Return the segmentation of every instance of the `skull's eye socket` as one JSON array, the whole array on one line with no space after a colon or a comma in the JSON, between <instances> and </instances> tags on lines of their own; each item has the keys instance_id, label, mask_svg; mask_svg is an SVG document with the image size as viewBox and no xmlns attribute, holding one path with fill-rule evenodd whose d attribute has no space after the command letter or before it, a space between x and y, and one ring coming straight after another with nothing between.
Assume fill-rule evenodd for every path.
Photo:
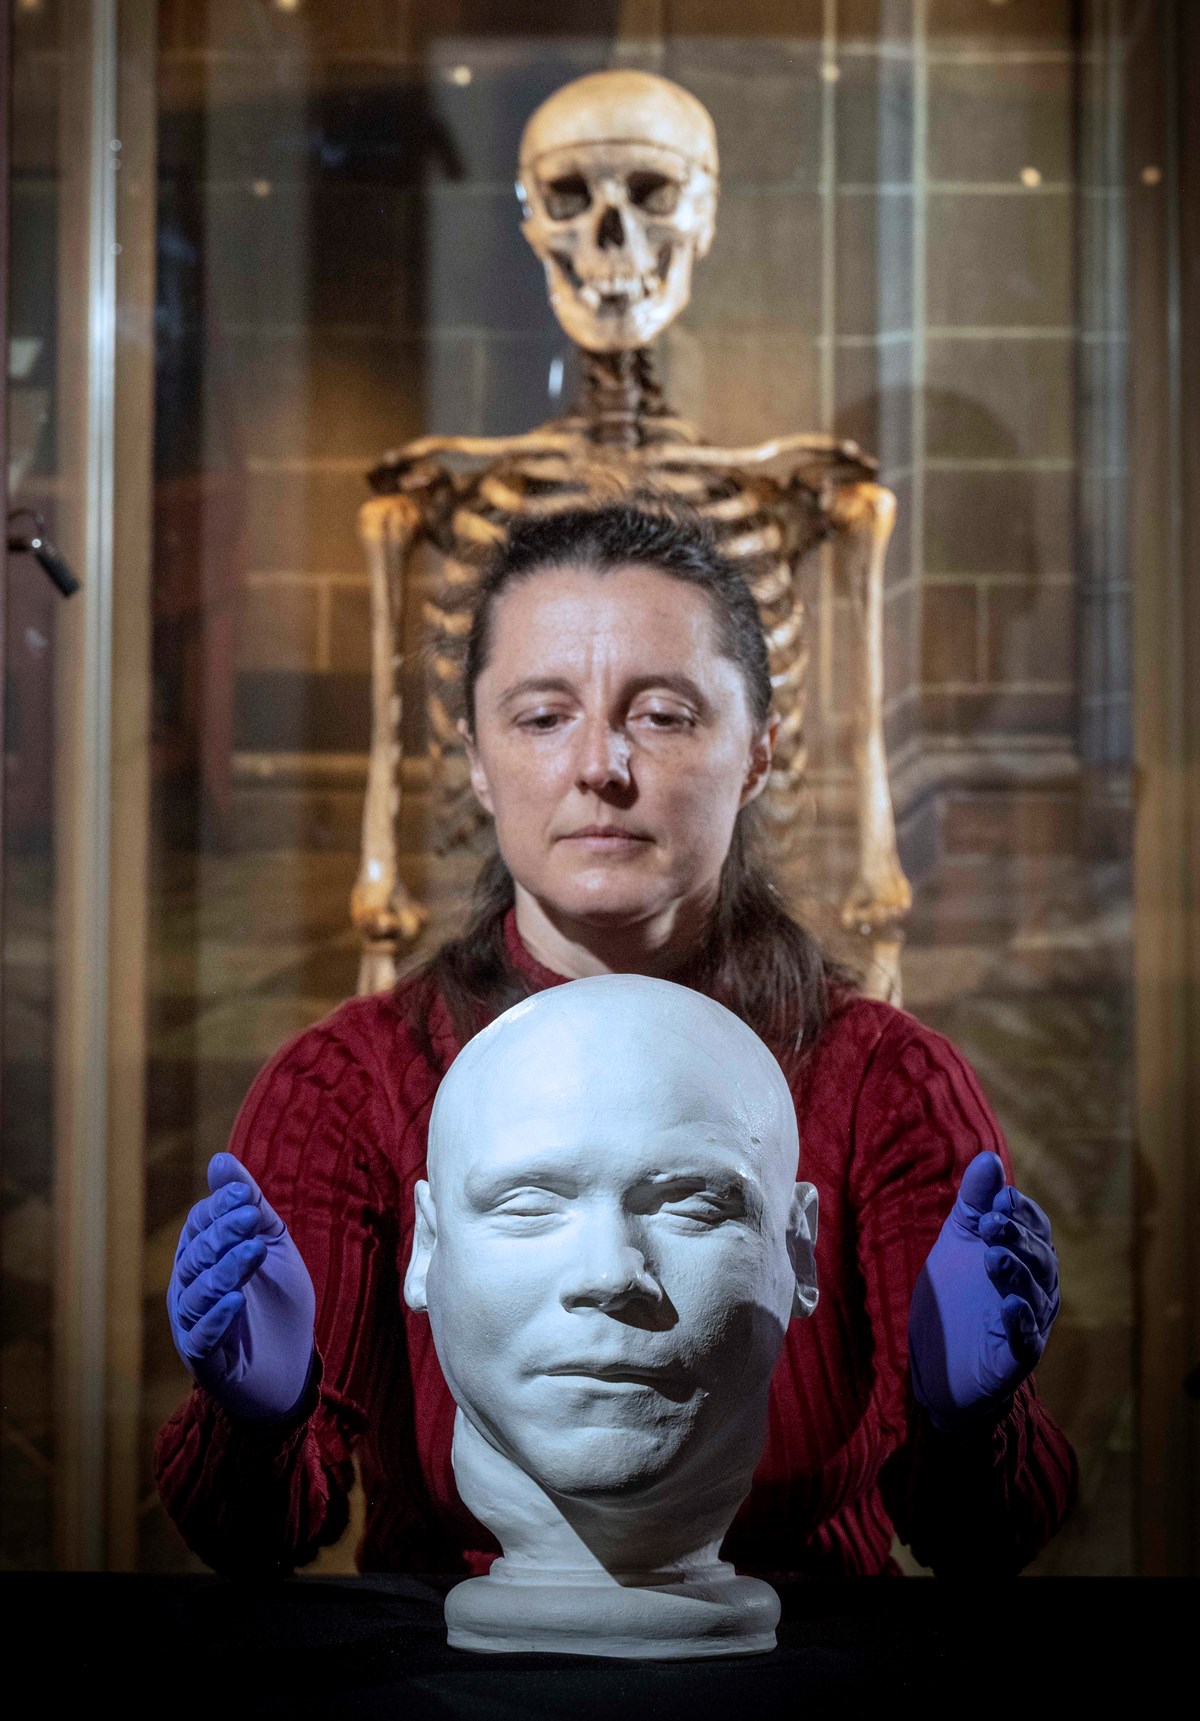
<instances>
[{"instance_id":1,"label":"skull's eye socket","mask_svg":"<svg viewBox=\"0 0 1200 1721\"><path fill-rule=\"evenodd\" d=\"M652 215L670 215L675 212L681 191L679 183L663 175L647 171L637 171L630 175L628 181L628 194L631 202L637 207Z\"/></svg>"},{"instance_id":2,"label":"skull's eye socket","mask_svg":"<svg viewBox=\"0 0 1200 1721\"><path fill-rule=\"evenodd\" d=\"M590 190L585 179L580 175L567 175L546 183L543 189L544 202L549 216L555 220L567 220L582 214L589 207L591 200Z\"/></svg>"}]
</instances>

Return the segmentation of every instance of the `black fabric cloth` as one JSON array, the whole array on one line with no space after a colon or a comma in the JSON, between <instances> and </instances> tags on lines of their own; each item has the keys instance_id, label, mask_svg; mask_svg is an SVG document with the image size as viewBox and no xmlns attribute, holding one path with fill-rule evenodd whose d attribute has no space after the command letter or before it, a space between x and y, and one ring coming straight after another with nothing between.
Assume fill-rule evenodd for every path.
<instances>
[{"instance_id":1,"label":"black fabric cloth","mask_svg":"<svg viewBox=\"0 0 1200 1721\"><path fill-rule=\"evenodd\" d=\"M101 1576L6 1573L0 1576L0 1617L4 1619L6 1697L21 1689L42 1713L152 1715L166 1721L250 1721L278 1717L355 1721L453 1716L468 1721L524 1721L525 1717L636 1721L744 1721L813 1715L811 1705L857 1699L889 1715L1060 1716L1119 1714L1132 1696L1167 1690L1172 1671L1182 1668L1196 1589L1167 1580L1053 1579L948 1584L937 1580L813 1580L780 1589L784 1608L777 1649L770 1654L668 1664L585 1657L478 1655L447 1647L438 1587L399 1576L241 1581L207 1577ZM843 1721L837 1708L824 1721Z\"/></svg>"}]
</instances>

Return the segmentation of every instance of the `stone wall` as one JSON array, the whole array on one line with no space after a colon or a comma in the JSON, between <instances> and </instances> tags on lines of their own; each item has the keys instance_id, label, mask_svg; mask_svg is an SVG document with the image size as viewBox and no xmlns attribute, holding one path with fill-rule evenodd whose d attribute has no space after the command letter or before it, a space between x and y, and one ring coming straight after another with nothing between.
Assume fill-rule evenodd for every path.
<instances>
[{"instance_id":1,"label":"stone wall","mask_svg":"<svg viewBox=\"0 0 1200 1721\"><path fill-rule=\"evenodd\" d=\"M1079 732L1076 614L1082 582L1076 476L1081 439L1076 136L1082 56L1070 0L879 0L754 0L731 11L714 0L515 6L305 3L294 8L232 5L223 31L182 4L161 9L162 182L181 215L176 273L192 290L203 465L244 483L247 535L238 602L235 734L239 841L353 843L367 733L368 592L353 525L365 471L383 448L422 431L510 432L554 414L571 387L570 356L519 228L511 181L521 124L540 98L573 75L621 62L659 70L692 88L714 114L724 161L717 241L662 355L672 398L714 437L748 438L800 427L838 429L877 451L901 505L887 583L887 727L907 855L917 869L929 855L936 799L943 839L993 815L989 795L1033 794L1048 843L1073 842L1074 755ZM831 566L815 566L814 717L818 764L844 770L846 620Z\"/></svg>"}]
</instances>

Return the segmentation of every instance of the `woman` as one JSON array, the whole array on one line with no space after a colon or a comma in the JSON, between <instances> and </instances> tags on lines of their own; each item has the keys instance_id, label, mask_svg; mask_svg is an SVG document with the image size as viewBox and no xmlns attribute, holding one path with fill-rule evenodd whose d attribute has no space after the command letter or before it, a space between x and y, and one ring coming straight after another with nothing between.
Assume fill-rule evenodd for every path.
<instances>
[{"instance_id":1,"label":"woman","mask_svg":"<svg viewBox=\"0 0 1200 1721\"><path fill-rule=\"evenodd\" d=\"M433 1573L485 1570L498 1548L458 1500L449 1458L454 1410L424 1321L407 1313L400 1294L431 1105L439 1082L466 1038L518 998L569 978L612 971L666 976L708 992L749 1021L782 1061L796 1100L805 1176L819 1188L818 1312L791 1328L773 1383L769 1435L753 1486L724 1546L738 1566L762 1573L886 1573L893 1529L937 1572L1019 1570L1057 1529L1077 1488L1073 1454L1027 1379L1058 1308L1057 1271L1045 1215L1006 1183L1008 1152L970 1069L949 1044L898 1009L860 997L787 913L753 854L748 821L769 769L776 730L765 645L750 591L697 521L612 506L520 524L483 580L465 658L463 731L476 795L495 820L497 855L483 870L469 928L389 994L351 1000L283 1048L259 1075L182 1236L167 1301L176 1343L198 1386L159 1436L158 1481L165 1504L194 1550L221 1570L290 1570L342 1532L357 1452L367 1501L360 1567Z\"/></svg>"}]
</instances>

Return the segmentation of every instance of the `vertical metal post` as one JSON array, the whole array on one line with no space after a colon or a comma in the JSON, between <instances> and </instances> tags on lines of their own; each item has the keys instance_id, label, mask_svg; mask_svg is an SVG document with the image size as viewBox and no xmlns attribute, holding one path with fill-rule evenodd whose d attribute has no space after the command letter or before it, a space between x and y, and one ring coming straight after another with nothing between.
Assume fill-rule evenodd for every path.
<instances>
[{"instance_id":1,"label":"vertical metal post","mask_svg":"<svg viewBox=\"0 0 1200 1721\"><path fill-rule=\"evenodd\" d=\"M116 136L116 0L71 0L62 24L63 79L62 196L60 215L60 469L66 480L62 534L65 551L83 578L77 602L58 613L56 725L58 911L56 992L58 1064L55 1088L55 1554L60 1569L97 1569L105 1553L107 1180L110 786L116 287L116 195L111 146Z\"/></svg>"},{"instance_id":2,"label":"vertical metal post","mask_svg":"<svg viewBox=\"0 0 1200 1721\"><path fill-rule=\"evenodd\" d=\"M1136 798L1134 865L1138 1178L1138 1566L1145 1575L1194 1575L1200 1566L1200 1406L1193 1395L1200 1356L1200 1208L1197 1204L1197 1132L1200 1128L1200 888L1196 866L1200 829L1200 620L1195 517L1200 481L1193 436L1196 353L1200 350L1200 295L1195 284L1200 241L1200 142L1195 121L1197 22L1195 8L1163 0L1137 10L1127 45L1125 103L1130 120L1131 440Z\"/></svg>"},{"instance_id":3,"label":"vertical metal post","mask_svg":"<svg viewBox=\"0 0 1200 1721\"><path fill-rule=\"evenodd\" d=\"M11 96L10 70L12 13L7 8L0 22L0 284L8 281L9 212ZM7 387L8 369L7 287L0 290L0 395L0 510L7 521L8 505ZM6 555L0 566L0 679L6 663L5 646L7 559ZM3 773L0 773L0 939L3 931L3 862L4 844ZM4 700L0 697L0 760L4 759Z\"/></svg>"},{"instance_id":4,"label":"vertical metal post","mask_svg":"<svg viewBox=\"0 0 1200 1721\"><path fill-rule=\"evenodd\" d=\"M114 357L111 657L108 1031L107 1270L106 1563L109 1569L133 1569L138 1563L143 1344L142 1339L146 1141L147 965L149 898L151 702L153 599L154 370L157 203L157 0L120 0L117 47L119 150L109 172L116 185L118 332Z\"/></svg>"}]
</instances>

